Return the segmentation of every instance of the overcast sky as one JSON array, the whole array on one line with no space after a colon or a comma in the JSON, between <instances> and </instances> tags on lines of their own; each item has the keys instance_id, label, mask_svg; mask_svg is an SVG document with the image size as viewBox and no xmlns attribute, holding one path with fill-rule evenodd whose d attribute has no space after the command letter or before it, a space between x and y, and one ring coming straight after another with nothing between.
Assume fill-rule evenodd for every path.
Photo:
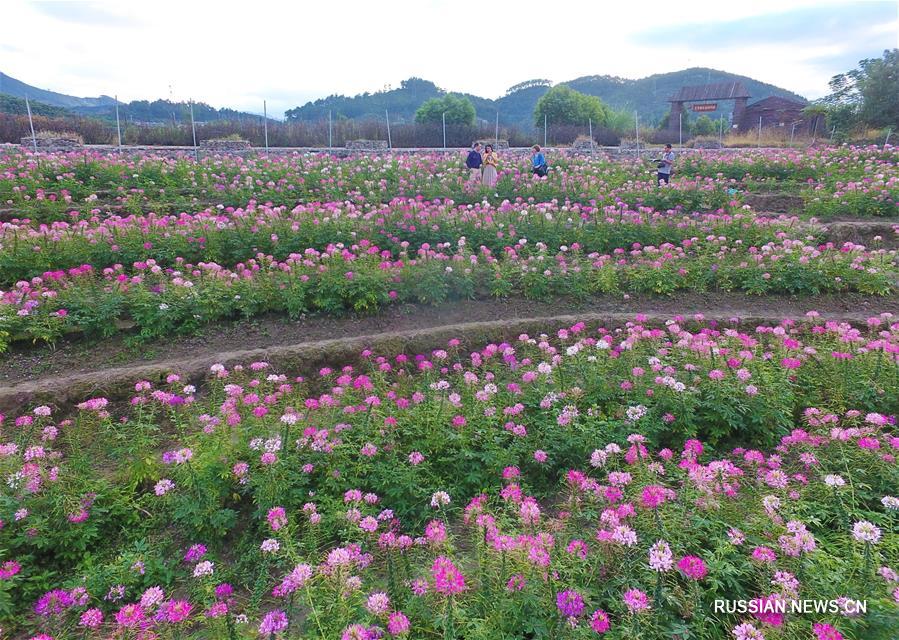
<instances>
[{"instance_id":1,"label":"overcast sky","mask_svg":"<svg viewBox=\"0 0 899 640\"><path fill-rule=\"evenodd\" d=\"M899 47L899 0L835 2L824 0L681 1L519 0L347 0L267 2L192 1L42 2L0 0L0 71L35 86L77 96L118 95L120 100L167 98L196 100L261 113L263 97L268 100L270 115L332 93L354 94L396 85L412 75L432 80L442 88L496 98L516 83L537 77L559 82L586 75L612 75L635 78L699 65L750 76L794 91L812 99L825 95L830 76L854 67L861 58L879 56L885 48Z\"/></svg>"}]
</instances>

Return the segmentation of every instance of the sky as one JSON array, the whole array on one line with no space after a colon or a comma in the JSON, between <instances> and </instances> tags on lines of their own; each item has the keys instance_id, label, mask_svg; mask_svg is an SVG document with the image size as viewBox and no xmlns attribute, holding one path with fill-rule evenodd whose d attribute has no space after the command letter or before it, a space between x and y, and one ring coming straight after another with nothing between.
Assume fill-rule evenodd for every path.
<instances>
[{"instance_id":1,"label":"sky","mask_svg":"<svg viewBox=\"0 0 899 640\"><path fill-rule=\"evenodd\" d=\"M635 78L693 67L708 67L753 77L814 99L826 95L831 76L855 67L860 59L880 56L884 49L899 47L899 0L755 0L744 2L695 0L622 2L593 0L365 0L216 2L156 0L104 2L3 0L0 9L0 71L40 88L78 96L113 95L123 101L163 98L204 101L212 105L261 113L264 99L270 115L327 95L378 91L413 76L434 81L441 88L495 98L520 81L541 77L560 82L587 75L608 75Z\"/></svg>"}]
</instances>

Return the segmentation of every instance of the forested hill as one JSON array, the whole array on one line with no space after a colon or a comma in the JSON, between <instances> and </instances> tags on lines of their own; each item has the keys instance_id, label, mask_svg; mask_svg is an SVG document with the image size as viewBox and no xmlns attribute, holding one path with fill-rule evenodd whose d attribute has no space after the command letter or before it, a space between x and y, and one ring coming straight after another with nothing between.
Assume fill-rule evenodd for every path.
<instances>
[{"instance_id":1,"label":"forested hill","mask_svg":"<svg viewBox=\"0 0 899 640\"><path fill-rule=\"evenodd\" d=\"M774 95L805 101L803 97L788 90L743 76L706 68L692 68L675 72L659 74L636 80L607 76L586 76L563 83L581 92L597 96L616 109L636 110L644 120L655 124L669 109L668 98L683 86L736 81L742 82L752 96L750 102ZM418 78L411 78L402 82L400 88L351 96L334 95L288 110L285 115L290 120L312 121L326 119L330 110L333 118L383 118L387 109L393 122L412 121L416 110L427 99L441 96L447 93L432 82ZM553 85L547 80L531 80L512 87L502 98L494 100L466 94L475 106L478 118L493 123L498 109L502 123L527 126L531 124L536 101Z\"/></svg>"}]
</instances>

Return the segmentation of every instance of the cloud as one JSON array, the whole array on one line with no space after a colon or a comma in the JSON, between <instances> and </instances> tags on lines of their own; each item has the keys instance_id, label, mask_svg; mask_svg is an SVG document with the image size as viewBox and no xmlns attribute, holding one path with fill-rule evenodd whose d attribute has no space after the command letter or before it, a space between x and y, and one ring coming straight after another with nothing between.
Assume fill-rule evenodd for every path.
<instances>
[{"instance_id":1,"label":"cloud","mask_svg":"<svg viewBox=\"0 0 899 640\"><path fill-rule=\"evenodd\" d=\"M109 11L105 6L94 2L70 1L41 1L30 3L33 8L48 16L64 22L90 26L103 27L111 26L120 27L132 27L141 24L133 17Z\"/></svg>"},{"instance_id":2,"label":"cloud","mask_svg":"<svg viewBox=\"0 0 899 640\"><path fill-rule=\"evenodd\" d=\"M771 13L727 21L714 22L710 21L656 27L636 33L632 39L636 44L646 45L687 47L695 51L712 51L749 45L778 44L793 46L808 45L823 45L856 42L867 42L871 50L883 49L896 46L896 31L879 28L886 23L895 23L899 18L899 5L894 1L871 1L797 9L779 13Z\"/></svg>"}]
</instances>

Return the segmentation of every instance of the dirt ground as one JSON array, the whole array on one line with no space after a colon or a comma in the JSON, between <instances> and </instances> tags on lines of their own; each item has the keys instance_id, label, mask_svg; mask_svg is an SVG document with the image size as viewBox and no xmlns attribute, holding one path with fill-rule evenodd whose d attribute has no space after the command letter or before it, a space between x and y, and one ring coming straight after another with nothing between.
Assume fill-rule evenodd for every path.
<instances>
[{"instance_id":1,"label":"dirt ground","mask_svg":"<svg viewBox=\"0 0 899 640\"><path fill-rule=\"evenodd\" d=\"M246 362L252 359L275 359L295 369L310 370L317 364L356 358L363 347L378 345L381 351L440 348L451 337L463 338L467 344L477 347L481 341L513 337L524 331L550 330L584 318L621 324L641 312L657 323L676 315L690 317L697 313L724 321L736 317L748 322L776 322L787 317L799 318L812 309L827 317L861 323L869 316L886 311L899 315L899 297L874 298L856 295L808 297L767 296L753 297L740 294L683 294L667 298L644 296L599 297L583 302L535 302L520 299L452 302L441 306L406 305L390 308L377 315L334 317L314 315L295 321L273 316L209 325L202 334L141 343L132 337L122 336L102 341L75 338L58 344L56 348L16 346L0 360L0 410L8 410L39 397L53 396L57 402L93 391L127 393L129 384L140 378L159 379L167 372L182 371L191 376L202 376L214 362Z\"/></svg>"}]
</instances>

